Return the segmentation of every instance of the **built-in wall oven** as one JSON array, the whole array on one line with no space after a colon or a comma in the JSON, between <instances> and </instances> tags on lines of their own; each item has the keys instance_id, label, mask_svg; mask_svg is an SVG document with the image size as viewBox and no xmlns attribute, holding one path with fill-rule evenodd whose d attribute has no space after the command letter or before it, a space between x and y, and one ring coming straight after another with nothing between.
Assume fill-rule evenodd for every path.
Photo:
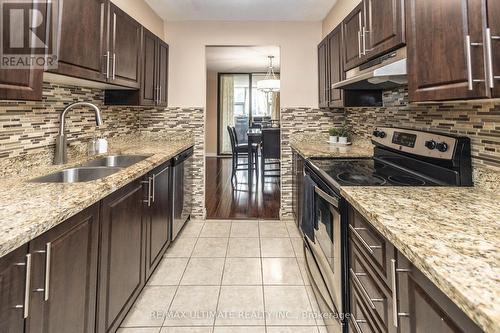
<instances>
[{"instance_id":1,"label":"built-in wall oven","mask_svg":"<svg viewBox=\"0 0 500 333\"><path fill-rule=\"evenodd\" d=\"M344 332L344 306L346 297L344 285L346 280L343 267L347 267L344 262L346 247L345 241L347 233L345 215L346 208L344 200L313 171L306 163L305 170L306 177L310 177L310 181L306 182L305 186L310 186L311 193L310 197L312 202L306 203L309 208L315 210L309 214L304 214L312 219L303 219L302 223L313 223L309 228L310 232L304 232L304 249L307 271L324 321L328 331L337 333ZM308 229L307 226L302 225L302 229Z\"/></svg>"}]
</instances>

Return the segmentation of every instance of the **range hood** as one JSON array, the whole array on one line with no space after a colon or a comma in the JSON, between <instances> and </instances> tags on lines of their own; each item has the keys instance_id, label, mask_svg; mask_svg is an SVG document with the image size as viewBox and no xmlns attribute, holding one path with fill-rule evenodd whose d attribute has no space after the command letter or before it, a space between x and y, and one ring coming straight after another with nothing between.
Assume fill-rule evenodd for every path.
<instances>
[{"instance_id":1,"label":"range hood","mask_svg":"<svg viewBox=\"0 0 500 333\"><path fill-rule=\"evenodd\" d=\"M356 68L350 70L346 72L346 79L337 83L332 84L332 89L357 90L383 90L395 88L407 84L407 72L406 47L405 47L370 61Z\"/></svg>"}]
</instances>

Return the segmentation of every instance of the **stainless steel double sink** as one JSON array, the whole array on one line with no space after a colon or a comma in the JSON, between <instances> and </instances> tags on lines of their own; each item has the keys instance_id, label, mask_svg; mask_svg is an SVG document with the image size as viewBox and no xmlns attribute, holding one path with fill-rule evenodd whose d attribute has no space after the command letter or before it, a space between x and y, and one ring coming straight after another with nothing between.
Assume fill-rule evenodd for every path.
<instances>
[{"instance_id":1,"label":"stainless steel double sink","mask_svg":"<svg viewBox=\"0 0 500 333\"><path fill-rule=\"evenodd\" d=\"M30 180L33 183L73 183L86 182L100 179L111 175L118 172L123 169L146 159L152 155L112 155L92 160L78 167L65 169L51 174Z\"/></svg>"}]
</instances>

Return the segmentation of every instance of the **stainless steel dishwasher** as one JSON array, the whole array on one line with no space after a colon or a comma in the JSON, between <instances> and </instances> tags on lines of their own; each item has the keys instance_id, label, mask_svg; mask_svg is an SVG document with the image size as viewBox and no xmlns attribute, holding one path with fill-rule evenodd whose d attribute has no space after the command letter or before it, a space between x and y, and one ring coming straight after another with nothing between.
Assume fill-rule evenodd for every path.
<instances>
[{"instance_id":1,"label":"stainless steel dishwasher","mask_svg":"<svg viewBox=\"0 0 500 333\"><path fill-rule=\"evenodd\" d=\"M193 147L176 156L173 160L173 187L172 210L172 240L174 240L191 214L193 201Z\"/></svg>"}]
</instances>

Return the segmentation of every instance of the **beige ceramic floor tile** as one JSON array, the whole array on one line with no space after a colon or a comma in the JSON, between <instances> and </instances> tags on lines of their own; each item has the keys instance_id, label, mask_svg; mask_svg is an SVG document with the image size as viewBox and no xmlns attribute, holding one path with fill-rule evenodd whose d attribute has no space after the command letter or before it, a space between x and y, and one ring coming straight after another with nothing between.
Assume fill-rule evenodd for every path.
<instances>
[{"instance_id":1,"label":"beige ceramic floor tile","mask_svg":"<svg viewBox=\"0 0 500 333\"><path fill-rule=\"evenodd\" d=\"M259 223L260 237L289 237L288 230L287 232L286 225L283 223L269 223L265 222L267 223Z\"/></svg>"},{"instance_id":2,"label":"beige ceramic floor tile","mask_svg":"<svg viewBox=\"0 0 500 333\"><path fill-rule=\"evenodd\" d=\"M275 326L277 327L269 326L271 327L267 327L267 333L318 333L318 328L315 326Z\"/></svg>"},{"instance_id":3,"label":"beige ceramic floor tile","mask_svg":"<svg viewBox=\"0 0 500 333\"><path fill-rule=\"evenodd\" d=\"M233 223L231 227L231 230L230 237L259 237L259 226L258 222L249 222L245 223Z\"/></svg>"},{"instance_id":4,"label":"beige ceramic floor tile","mask_svg":"<svg viewBox=\"0 0 500 333\"><path fill-rule=\"evenodd\" d=\"M211 326L207 326L209 327L164 327L162 328L160 333L212 333L213 327Z\"/></svg>"},{"instance_id":5,"label":"beige ceramic floor tile","mask_svg":"<svg viewBox=\"0 0 500 333\"><path fill-rule=\"evenodd\" d=\"M261 246L261 253L262 257L296 257L291 243L290 238L260 238Z\"/></svg>"},{"instance_id":6,"label":"beige ceramic floor tile","mask_svg":"<svg viewBox=\"0 0 500 333\"><path fill-rule=\"evenodd\" d=\"M295 238L290 238L294 251L296 257L299 258L304 258L304 246L303 239L301 238L297 238L293 237Z\"/></svg>"},{"instance_id":7,"label":"beige ceramic floor tile","mask_svg":"<svg viewBox=\"0 0 500 333\"><path fill-rule=\"evenodd\" d=\"M264 286L264 293L266 313L267 314L266 323L269 326L295 326L299 325L306 326L312 326L316 325L305 286ZM279 315L284 313L288 316Z\"/></svg>"},{"instance_id":8,"label":"beige ceramic floor tile","mask_svg":"<svg viewBox=\"0 0 500 333\"><path fill-rule=\"evenodd\" d=\"M229 238L229 245L227 255L229 257L260 257L260 245L259 238Z\"/></svg>"},{"instance_id":9,"label":"beige ceramic floor tile","mask_svg":"<svg viewBox=\"0 0 500 333\"><path fill-rule=\"evenodd\" d=\"M168 257L190 257L197 240L197 238L179 238L174 241L167 250L165 256Z\"/></svg>"},{"instance_id":10,"label":"beige ceramic floor tile","mask_svg":"<svg viewBox=\"0 0 500 333\"><path fill-rule=\"evenodd\" d=\"M207 223L232 223L232 220L230 219L208 219L204 221Z\"/></svg>"},{"instance_id":11,"label":"beige ceramic floor tile","mask_svg":"<svg viewBox=\"0 0 500 333\"><path fill-rule=\"evenodd\" d=\"M259 220L257 219L235 219L231 221L234 223L248 223L259 222Z\"/></svg>"},{"instance_id":12,"label":"beige ceramic floor tile","mask_svg":"<svg viewBox=\"0 0 500 333\"><path fill-rule=\"evenodd\" d=\"M298 264L296 258L262 258L263 280L264 284L269 285L304 285L304 284Z\"/></svg>"},{"instance_id":13,"label":"beige ceramic floor tile","mask_svg":"<svg viewBox=\"0 0 500 333\"><path fill-rule=\"evenodd\" d=\"M213 325L215 318L214 314L217 308L217 303L220 286L179 286L179 287L169 310L163 326L206 326Z\"/></svg>"},{"instance_id":14,"label":"beige ceramic floor tile","mask_svg":"<svg viewBox=\"0 0 500 333\"><path fill-rule=\"evenodd\" d=\"M259 258L226 258L222 284L225 285L262 285L262 277L261 262Z\"/></svg>"},{"instance_id":15,"label":"beige ceramic floor tile","mask_svg":"<svg viewBox=\"0 0 500 333\"><path fill-rule=\"evenodd\" d=\"M301 238L302 236L296 224L294 223L285 223L287 229L290 236L291 237L296 237Z\"/></svg>"},{"instance_id":16,"label":"beige ceramic floor tile","mask_svg":"<svg viewBox=\"0 0 500 333\"><path fill-rule=\"evenodd\" d=\"M202 223L188 222L183 228L178 236L181 237L192 237L197 238L199 235L204 225L204 223Z\"/></svg>"},{"instance_id":17,"label":"beige ceramic floor tile","mask_svg":"<svg viewBox=\"0 0 500 333\"><path fill-rule=\"evenodd\" d=\"M182 285L189 285L193 286L200 285L220 285L222 277L225 258L191 258L187 266L183 276L180 283Z\"/></svg>"},{"instance_id":18,"label":"beige ceramic floor tile","mask_svg":"<svg viewBox=\"0 0 500 333\"><path fill-rule=\"evenodd\" d=\"M180 281L185 269L189 259L187 258L164 258L159 264L155 271L149 280L147 285L178 285Z\"/></svg>"},{"instance_id":19,"label":"beige ceramic floor tile","mask_svg":"<svg viewBox=\"0 0 500 333\"><path fill-rule=\"evenodd\" d=\"M162 327L153 327L147 328L141 327L143 328L121 328L117 330L117 333L159 333L161 328Z\"/></svg>"},{"instance_id":20,"label":"beige ceramic floor tile","mask_svg":"<svg viewBox=\"0 0 500 333\"><path fill-rule=\"evenodd\" d=\"M318 325L323 325L325 324L322 318L320 318L321 311L318 304L316 297L313 290L311 286L306 286L306 289L309 300L310 301L313 312L317 314L316 319L317 326Z\"/></svg>"},{"instance_id":21,"label":"beige ceramic floor tile","mask_svg":"<svg viewBox=\"0 0 500 333\"><path fill-rule=\"evenodd\" d=\"M245 326L260 325L264 325L264 308L262 286L222 286L217 309L218 315L216 319L216 326L227 325L241 325Z\"/></svg>"},{"instance_id":22,"label":"beige ceramic floor tile","mask_svg":"<svg viewBox=\"0 0 500 333\"><path fill-rule=\"evenodd\" d=\"M282 223L282 221L281 220L271 219L260 219L259 222L264 223Z\"/></svg>"},{"instance_id":23,"label":"beige ceramic floor tile","mask_svg":"<svg viewBox=\"0 0 500 333\"><path fill-rule=\"evenodd\" d=\"M146 286L143 290L121 325L123 327L134 327L161 326L166 312L174 296L177 287L173 286Z\"/></svg>"},{"instance_id":24,"label":"beige ceramic floor tile","mask_svg":"<svg viewBox=\"0 0 500 333\"><path fill-rule=\"evenodd\" d=\"M214 329L213 333L266 333L266 328L263 326L215 326Z\"/></svg>"},{"instance_id":25,"label":"beige ceramic floor tile","mask_svg":"<svg viewBox=\"0 0 500 333\"><path fill-rule=\"evenodd\" d=\"M228 242L228 238L199 238L192 254L193 257L225 257L226 255Z\"/></svg>"},{"instance_id":26,"label":"beige ceramic floor tile","mask_svg":"<svg viewBox=\"0 0 500 333\"><path fill-rule=\"evenodd\" d=\"M311 284L309 278L306 266L306 263L305 258L297 258L297 260L301 273L304 284L309 286Z\"/></svg>"},{"instance_id":27,"label":"beige ceramic floor tile","mask_svg":"<svg viewBox=\"0 0 500 333\"><path fill-rule=\"evenodd\" d=\"M231 225L231 223L221 222L214 222L210 223L205 223L201 232L200 237L229 237Z\"/></svg>"}]
</instances>

